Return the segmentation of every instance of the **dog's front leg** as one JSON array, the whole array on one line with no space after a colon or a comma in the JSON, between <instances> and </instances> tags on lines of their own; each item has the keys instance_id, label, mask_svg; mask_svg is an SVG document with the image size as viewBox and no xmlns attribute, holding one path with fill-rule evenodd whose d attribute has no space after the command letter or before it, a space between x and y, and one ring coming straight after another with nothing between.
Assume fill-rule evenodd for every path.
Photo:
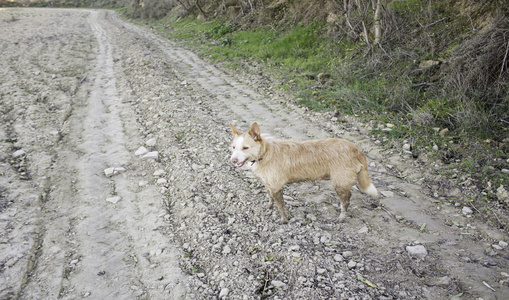
<instances>
[{"instance_id":1,"label":"dog's front leg","mask_svg":"<svg viewBox=\"0 0 509 300\"><path fill-rule=\"evenodd\" d=\"M283 190L282 188L278 190L269 190L271 197L276 204L281 215L281 222L284 224L288 223L288 216L287 212L285 208L283 196Z\"/></svg>"}]
</instances>

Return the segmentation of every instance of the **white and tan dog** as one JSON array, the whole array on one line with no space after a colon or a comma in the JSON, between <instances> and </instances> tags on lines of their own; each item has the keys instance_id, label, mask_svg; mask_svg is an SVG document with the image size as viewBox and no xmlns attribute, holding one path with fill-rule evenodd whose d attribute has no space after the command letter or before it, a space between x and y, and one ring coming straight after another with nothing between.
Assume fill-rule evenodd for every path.
<instances>
[{"instance_id":1,"label":"white and tan dog","mask_svg":"<svg viewBox=\"0 0 509 300\"><path fill-rule=\"evenodd\" d=\"M358 181L360 189L370 196L376 197L378 193L369 177L366 157L353 143L340 139L313 140L301 142L286 140L278 140L262 137L258 124L254 122L248 132L244 133L238 130L230 123L233 137L231 161L239 168L249 163L254 174L258 176L264 184L270 197L269 208L272 208L275 201L281 215L282 223L287 223L288 215L284 205L283 194L284 184L304 181L325 180L330 180L339 198L341 205L340 221L344 220L350 202L351 192L351 187Z\"/></svg>"}]
</instances>

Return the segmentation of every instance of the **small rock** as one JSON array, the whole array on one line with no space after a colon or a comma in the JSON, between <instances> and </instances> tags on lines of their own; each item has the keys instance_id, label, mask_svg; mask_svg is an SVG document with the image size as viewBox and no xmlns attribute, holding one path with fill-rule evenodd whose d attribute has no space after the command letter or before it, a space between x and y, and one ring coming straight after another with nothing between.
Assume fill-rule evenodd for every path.
<instances>
[{"instance_id":1,"label":"small rock","mask_svg":"<svg viewBox=\"0 0 509 300\"><path fill-rule=\"evenodd\" d=\"M168 181L164 178L158 178L157 180L157 184L166 184L167 182Z\"/></svg>"},{"instance_id":2,"label":"small rock","mask_svg":"<svg viewBox=\"0 0 509 300\"><path fill-rule=\"evenodd\" d=\"M443 128L445 129L442 129L439 133L440 136L444 136L448 134L449 133L449 129L447 128Z\"/></svg>"},{"instance_id":3,"label":"small rock","mask_svg":"<svg viewBox=\"0 0 509 300\"><path fill-rule=\"evenodd\" d=\"M231 249L227 244L223 249L222 253L226 255L226 254L230 254L231 253Z\"/></svg>"},{"instance_id":4,"label":"small rock","mask_svg":"<svg viewBox=\"0 0 509 300\"><path fill-rule=\"evenodd\" d=\"M496 194L498 199L507 203L509 203L509 193L502 185L497 189Z\"/></svg>"},{"instance_id":5,"label":"small rock","mask_svg":"<svg viewBox=\"0 0 509 300\"><path fill-rule=\"evenodd\" d=\"M503 168L502 170L501 168L501 172L505 174L509 174L509 169L507 169Z\"/></svg>"},{"instance_id":6,"label":"small rock","mask_svg":"<svg viewBox=\"0 0 509 300\"><path fill-rule=\"evenodd\" d=\"M288 251L290 252L294 251L298 251L300 250L300 246L298 245L294 245L289 247L288 246Z\"/></svg>"},{"instance_id":7,"label":"small rock","mask_svg":"<svg viewBox=\"0 0 509 300\"><path fill-rule=\"evenodd\" d=\"M361 234L368 233L369 230L367 226L364 226L358 230L358 233Z\"/></svg>"},{"instance_id":8,"label":"small rock","mask_svg":"<svg viewBox=\"0 0 509 300\"><path fill-rule=\"evenodd\" d=\"M353 256L353 252L351 251L345 251L342 253L342 257L344 258L348 258Z\"/></svg>"},{"instance_id":9,"label":"small rock","mask_svg":"<svg viewBox=\"0 0 509 300\"><path fill-rule=\"evenodd\" d=\"M506 248L508 245L508 243L504 241L499 241L498 245L503 248Z\"/></svg>"},{"instance_id":10,"label":"small rock","mask_svg":"<svg viewBox=\"0 0 509 300\"><path fill-rule=\"evenodd\" d=\"M136 149L135 155L138 156L146 154L149 152L145 147L141 146L140 149L139 147L137 151Z\"/></svg>"},{"instance_id":11,"label":"small rock","mask_svg":"<svg viewBox=\"0 0 509 300\"><path fill-rule=\"evenodd\" d=\"M26 154L27 153L23 150L21 149L16 151L12 154L13 158L17 158Z\"/></svg>"},{"instance_id":12,"label":"small rock","mask_svg":"<svg viewBox=\"0 0 509 300\"><path fill-rule=\"evenodd\" d=\"M151 159L158 160L158 151L151 151L153 152L149 152L142 156L142 159Z\"/></svg>"},{"instance_id":13,"label":"small rock","mask_svg":"<svg viewBox=\"0 0 509 300\"><path fill-rule=\"evenodd\" d=\"M423 60L425 61L421 61L419 65L419 68L423 69L427 69L435 66L441 63L439 62L441 61L429 60Z\"/></svg>"},{"instance_id":14,"label":"small rock","mask_svg":"<svg viewBox=\"0 0 509 300\"><path fill-rule=\"evenodd\" d=\"M111 203L115 204L122 199L121 198L120 196L113 196L115 197L106 198L106 201Z\"/></svg>"},{"instance_id":15,"label":"small rock","mask_svg":"<svg viewBox=\"0 0 509 300\"><path fill-rule=\"evenodd\" d=\"M349 269L353 269L354 268L358 265L357 264L355 261L351 260L350 260L347 265Z\"/></svg>"},{"instance_id":16,"label":"small rock","mask_svg":"<svg viewBox=\"0 0 509 300\"><path fill-rule=\"evenodd\" d=\"M408 246L407 245L406 250L410 256L415 256L423 258L428 255L428 253L426 249L423 245L417 245L415 246Z\"/></svg>"},{"instance_id":17,"label":"small rock","mask_svg":"<svg viewBox=\"0 0 509 300\"><path fill-rule=\"evenodd\" d=\"M393 128L394 126L394 124L388 123L386 125L387 128Z\"/></svg>"},{"instance_id":18,"label":"small rock","mask_svg":"<svg viewBox=\"0 0 509 300\"><path fill-rule=\"evenodd\" d=\"M462 208L462 213L465 215L469 215L473 213L472 209L469 209L471 208L465 206L465 207Z\"/></svg>"},{"instance_id":19,"label":"small rock","mask_svg":"<svg viewBox=\"0 0 509 300\"><path fill-rule=\"evenodd\" d=\"M436 145L435 144L432 148L433 150L438 151L439 149L440 148Z\"/></svg>"},{"instance_id":20,"label":"small rock","mask_svg":"<svg viewBox=\"0 0 509 300\"><path fill-rule=\"evenodd\" d=\"M283 282L278 280L275 280L271 281L272 286L274 286L276 288L282 288L286 286L287 285Z\"/></svg>"},{"instance_id":21,"label":"small rock","mask_svg":"<svg viewBox=\"0 0 509 300\"><path fill-rule=\"evenodd\" d=\"M394 197L394 192L390 191L380 191L380 195L381 193L384 197L389 198Z\"/></svg>"},{"instance_id":22,"label":"small rock","mask_svg":"<svg viewBox=\"0 0 509 300\"><path fill-rule=\"evenodd\" d=\"M321 275L326 273L327 271L327 270L322 268L318 268L317 271L317 273Z\"/></svg>"},{"instance_id":23,"label":"small rock","mask_svg":"<svg viewBox=\"0 0 509 300\"><path fill-rule=\"evenodd\" d=\"M124 172L126 169L122 167L112 167L104 170L105 176L107 177L111 177L120 173Z\"/></svg>"},{"instance_id":24,"label":"small rock","mask_svg":"<svg viewBox=\"0 0 509 300\"><path fill-rule=\"evenodd\" d=\"M340 262L344 261L344 259L342 255L341 254L337 254L334 256L334 260L338 262Z\"/></svg>"},{"instance_id":25,"label":"small rock","mask_svg":"<svg viewBox=\"0 0 509 300\"><path fill-rule=\"evenodd\" d=\"M493 244L492 247L493 249L498 250L502 250L503 249L500 245L496 244Z\"/></svg>"},{"instance_id":26,"label":"small rock","mask_svg":"<svg viewBox=\"0 0 509 300\"><path fill-rule=\"evenodd\" d=\"M157 139L156 138L152 138L150 139L145 142L145 146L146 144L147 146L152 147L156 145L157 141Z\"/></svg>"},{"instance_id":27,"label":"small rock","mask_svg":"<svg viewBox=\"0 0 509 300\"><path fill-rule=\"evenodd\" d=\"M227 288L222 288L220 292L219 297L220 299L225 298L226 298L229 293L229 289Z\"/></svg>"},{"instance_id":28,"label":"small rock","mask_svg":"<svg viewBox=\"0 0 509 300\"><path fill-rule=\"evenodd\" d=\"M410 151L411 149L411 145L409 144L404 144L402 148L403 150Z\"/></svg>"},{"instance_id":29,"label":"small rock","mask_svg":"<svg viewBox=\"0 0 509 300\"><path fill-rule=\"evenodd\" d=\"M441 277L434 281L434 284L438 286L449 286L452 282L451 278L447 276L443 276L445 277Z\"/></svg>"},{"instance_id":30,"label":"small rock","mask_svg":"<svg viewBox=\"0 0 509 300\"><path fill-rule=\"evenodd\" d=\"M142 181L144 180L141 181L138 183L139 187L143 187L148 185L148 181Z\"/></svg>"},{"instance_id":31,"label":"small rock","mask_svg":"<svg viewBox=\"0 0 509 300\"><path fill-rule=\"evenodd\" d=\"M158 170L156 170L153 174L153 176L158 177L164 176L167 173L164 170L160 169Z\"/></svg>"}]
</instances>

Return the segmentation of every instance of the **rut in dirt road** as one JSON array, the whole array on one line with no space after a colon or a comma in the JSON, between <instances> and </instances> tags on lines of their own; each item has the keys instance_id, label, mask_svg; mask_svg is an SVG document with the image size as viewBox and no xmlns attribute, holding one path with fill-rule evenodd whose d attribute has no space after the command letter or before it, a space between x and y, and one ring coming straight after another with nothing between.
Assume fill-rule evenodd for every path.
<instances>
[{"instance_id":1,"label":"rut in dirt road","mask_svg":"<svg viewBox=\"0 0 509 300\"><path fill-rule=\"evenodd\" d=\"M0 11L0 17L9 34L2 35L1 74L7 81L0 81L2 124L0 128L2 156L0 187L0 251L0 298L181 299L442 299L460 295L467 298L501 299L509 292L507 235L480 222L473 213L462 213L461 191L430 191L425 162L412 160L406 153L392 153L377 146L377 141L366 134L363 125L331 113L312 113L294 104L293 99L246 71L230 75L195 54L147 29L123 21L115 12L103 10L13 9ZM253 121L276 138L300 139L339 137L355 142L367 155L371 178L383 196L375 201L353 188L351 206L345 222L338 223L339 203L329 182L311 182L286 186L284 196L291 218L288 225L280 225L278 211L261 208L267 199L263 185L247 170L234 168L229 162L231 135L228 122L245 131ZM111 177L105 176L104 169L115 167L122 171ZM151 151L158 159L142 158L145 151Z\"/></svg>"},{"instance_id":2,"label":"rut in dirt road","mask_svg":"<svg viewBox=\"0 0 509 300\"><path fill-rule=\"evenodd\" d=\"M181 274L168 238L161 236L161 207L159 190L149 188L140 193L133 192L134 184L127 173L108 178L104 170L110 167L127 168L144 168L124 146L140 137L124 135L124 130L130 130L121 119L121 109L124 117L130 113L124 109L117 85L113 58L114 46L110 42L112 33L104 29L101 23L105 12L95 11L59 10L16 10L20 24L28 24L30 15L42 18L41 23L52 18L59 25L70 30L51 27L54 23L49 22L35 32L23 32L28 39L38 38L38 32L50 32L58 30L58 34L51 37L46 50L59 56L52 68L65 68L73 56L57 48L58 44L75 43L81 39L90 41L91 45L86 68L90 71L79 74L79 86L67 95L70 106L63 121L57 125L58 135L63 136L61 142L52 149L52 162L47 169L33 172L34 181L44 178L45 203L40 203L43 212L34 217L24 215L37 225L33 246L25 252L27 264L23 274L4 273L11 282L20 281L18 289L7 281L2 288L2 295L24 299L72 299L86 297L97 299L129 299L146 296L155 299L170 297L180 298L185 295L185 278ZM160 257L149 263L141 255L152 250ZM30 53L30 49L26 49L27 54L36 56L44 53ZM44 77L44 69L37 72L40 77ZM75 28L89 28L78 33ZM30 161L37 161L36 151ZM51 40L57 40L57 45L52 45ZM21 129L17 135L25 134Z\"/></svg>"}]
</instances>

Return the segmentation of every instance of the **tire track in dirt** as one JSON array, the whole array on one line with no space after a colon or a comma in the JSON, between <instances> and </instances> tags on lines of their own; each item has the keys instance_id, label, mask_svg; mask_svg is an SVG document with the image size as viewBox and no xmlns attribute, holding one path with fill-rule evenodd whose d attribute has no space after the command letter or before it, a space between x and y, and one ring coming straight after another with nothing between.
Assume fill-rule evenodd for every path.
<instances>
[{"instance_id":1,"label":"tire track in dirt","mask_svg":"<svg viewBox=\"0 0 509 300\"><path fill-rule=\"evenodd\" d=\"M79 26L83 39L90 38L92 53L85 68L89 71L79 77L80 88L65 89L71 97L63 100L72 107L64 113L58 132L65 138L55 140L61 144L51 145L51 163L43 170L34 171L34 184L42 180L41 192L45 195L35 216L21 212L33 239L21 259L8 264L8 271L13 271L25 261L26 266L19 269L22 273L19 288L7 286L8 281L0 281L2 294L21 299L73 299L85 297L96 299L123 299L146 298L150 299L181 298L186 295L185 278L178 267L175 246L165 233L161 196L157 187L153 186L140 191L136 187L134 168L141 173L153 172L152 168L157 167L157 162L141 162L125 146L135 147L134 142L143 143L129 122L130 114L129 106L122 103L121 94L118 90L113 55L115 46L110 43L112 33L104 29L104 11L34 9L14 11L16 18L22 18L29 14L44 25L44 29L36 28L35 36L49 33L51 39L55 39L50 33L65 25L71 34ZM48 51L55 51L56 60L55 71L64 68L72 53L61 49L55 49L53 43L41 43ZM104 171L107 167L124 167L127 171L110 178L106 177ZM48 98L53 98L54 91L50 89ZM34 49L27 49L27 53L31 55ZM44 123L53 117L45 116ZM38 65L34 60L33 68L37 69ZM106 200L116 196L121 197L114 200ZM44 23L46 18L50 18L51 22ZM59 45L66 45L63 39ZM22 235L18 228L16 235Z\"/></svg>"}]
</instances>

